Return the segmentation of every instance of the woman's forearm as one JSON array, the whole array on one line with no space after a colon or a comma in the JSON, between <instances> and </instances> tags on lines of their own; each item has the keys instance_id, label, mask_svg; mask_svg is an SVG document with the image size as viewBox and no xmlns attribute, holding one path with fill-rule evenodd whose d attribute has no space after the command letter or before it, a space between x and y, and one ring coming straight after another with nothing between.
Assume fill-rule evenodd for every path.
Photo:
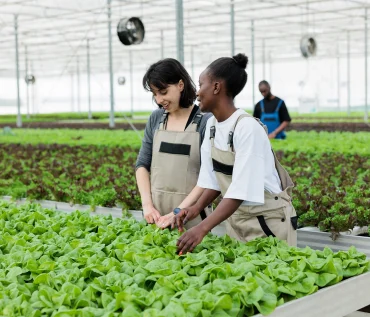
<instances>
[{"instance_id":1,"label":"woman's forearm","mask_svg":"<svg viewBox=\"0 0 370 317\"><path fill-rule=\"evenodd\" d=\"M216 208L211 215L210 215L200 224L199 224L205 232L207 232L211 231L214 227L218 225L223 221L230 217L240 206L242 204L243 200L230 199L226 198L227 199L222 199L221 203Z\"/></svg>"},{"instance_id":2,"label":"woman's forearm","mask_svg":"<svg viewBox=\"0 0 370 317\"><path fill-rule=\"evenodd\" d=\"M195 204L201 196L205 189L198 186L195 186L191 192L189 194L183 201L179 206L174 206L174 208L178 207L180 208L184 208L189 207Z\"/></svg>"},{"instance_id":3,"label":"woman's forearm","mask_svg":"<svg viewBox=\"0 0 370 317\"><path fill-rule=\"evenodd\" d=\"M151 193L150 177L149 173L147 169L143 167L139 167L136 171L136 177L137 183L141 198L142 204L144 206L151 206L153 205Z\"/></svg>"}]
</instances>

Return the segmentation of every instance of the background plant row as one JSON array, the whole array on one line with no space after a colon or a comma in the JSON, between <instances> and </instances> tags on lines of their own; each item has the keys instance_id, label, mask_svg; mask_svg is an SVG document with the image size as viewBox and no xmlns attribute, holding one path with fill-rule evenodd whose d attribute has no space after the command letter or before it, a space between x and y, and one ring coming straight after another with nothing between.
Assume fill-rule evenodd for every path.
<instances>
[{"instance_id":1,"label":"background plant row","mask_svg":"<svg viewBox=\"0 0 370 317\"><path fill-rule=\"evenodd\" d=\"M135 177L135 166L137 151L127 148L108 146L95 146L41 145L1 144L0 149L0 195L8 195L18 198L23 198L53 200L73 203L106 206L110 207L118 205L128 209L141 209L140 197L137 189ZM293 192L293 203L300 216L300 226L319 226L322 230L336 232L345 231L352 228L356 225L364 226L370 224L370 160L368 156L336 153L297 153L286 151L277 151L277 155L292 177L296 185Z\"/></svg>"}]
</instances>

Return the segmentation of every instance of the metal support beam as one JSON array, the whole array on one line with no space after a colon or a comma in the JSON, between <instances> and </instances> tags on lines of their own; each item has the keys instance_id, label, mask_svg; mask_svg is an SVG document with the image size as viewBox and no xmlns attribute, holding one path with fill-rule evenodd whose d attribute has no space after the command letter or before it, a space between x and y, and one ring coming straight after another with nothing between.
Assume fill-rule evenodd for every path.
<instances>
[{"instance_id":1,"label":"metal support beam","mask_svg":"<svg viewBox=\"0 0 370 317\"><path fill-rule=\"evenodd\" d=\"M91 91L90 72L90 46L89 39L87 39L87 48L86 46L87 52L87 79L88 97L88 119L92 120L91 103Z\"/></svg>"},{"instance_id":2,"label":"metal support beam","mask_svg":"<svg viewBox=\"0 0 370 317\"><path fill-rule=\"evenodd\" d=\"M176 0L176 20L177 40L177 58L180 63L184 64L184 37L183 16L183 0Z\"/></svg>"},{"instance_id":3,"label":"metal support beam","mask_svg":"<svg viewBox=\"0 0 370 317\"><path fill-rule=\"evenodd\" d=\"M29 93L29 84L27 80L26 83L26 93L27 111L27 119L31 118L30 117ZM28 73L28 57L27 46L25 46L25 79L27 79Z\"/></svg>"},{"instance_id":4,"label":"metal support beam","mask_svg":"<svg viewBox=\"0 0 370 317\"><path fill-rule=\"evenodd\" d=\"M32 91L31 89L32 95L32 113L34 114L36 113L35 104L35 84L32 84ZM34 73L33 63L31 60L30 62L30 70L33 75Z\"/></svg>"},{"instance_id":5,"label":"metal support beam","mask_svg":"<svg viewBox=\"0 0 370 317\"><path fill-rule=\"evenodd\" d=\"M161 31L161 36L160 34L161 40L161 59L164 59L164 33L162 29Z\"/></svg>"},{"instance_id":6,"label":"metal support beam","mask_svg":"<svg viewBox=\"0 0 370 317\"><path fill-rule=\"evenodd\" d=\"M231 33L231 55L234 56L235 54L235 15L234 4L234 0L231 0L230 9L230 17L231 25L230 23Z\"/></svg>"},{"instance_id":7,"label":"metal support beam","mask_svg":"<svg viewBox=\"0 0 370 317\"><path fill-rule=\"evenodd\" d=\"M196 81L195 79L194 64L194 48L192 44L191 49L191 72L193 81L197 82Z\"/></svg>"},{"instance_id":8,"label":"metal support beam","mask_svg":"<svg viewBox=\"0 0 370 317\"><path fill-rule=\"evenodd\" d=\"M252 97L253 107L255 104L255 58L254 35L254 20L252 20L251 23L251 47L252 71Z\"/></svg>"},{"instance_id":9,"label":"metal support beam","mask_svg":"<svg viewBox=\"0 0 370 317\"><path fill-rule=\"evenodd\" d=\"M132 51L129 51L129 60L130 66L129 64L130 78L130 97L131 113L131 117L133 120L134 114L134 94L133 89L134 85L133 72L133 62Z\"/></svg>"},{"instance_id":10,"label":"metal support beam","mask_svg":"<svg viewBox=\"0 0 370 317\"><path fill-rule=\"evenodd\" d=\"M74 75L75 74L71 73L71 112L74 112Z\"/></svg>"},{"instance_id":11,"label":"metal support beam","mask_svg":"<svg viewBox=\"0 0 370 317\"><path fill-rule=\"evenodd\" d=\"M79 114L81 111L81 93L80 76L79 58L77 55L76 71L77 75L77 110Z\"/></svg>"},{"instance_id":12,"label":"metal support beam","mask_svg":"<svg viewBox=\"0 0 370 317\"><path fill-rule=\"evenodd\" d=\"M22 127L22 121L20 108L21 104L20 99L20 83L19 64L19 57L18 38L18 17L16 14L14 17L14 21L15 41L15 45L16 65L16 69L17 89L17 121L16 123L17 127Z\"/></svg>"},{"instance_id":13,"label":"metal support beam","mask_svg":"<svg viewBox=\"0 0 370 317\"><path fill-rule=\"evenodd\" d=\"M109 51L109 62L110 82L110 118L109 125L110 129L115 127L114 116L114 96L113 75L113 60L112 47L111 16L111 0L107 0L108 16L108 31Z\"/></svg>"},{"instance_id":14,"label":"metal support beam","mask_svg":"<svg viewBox=\"0 0 370 317\"><path fill-rule=\"evenodd\" d=\"M337 47L337 97L338 103L337 101L338 111L340 110L340 101L341 97L340 76L340 53L339 44Z\"/></svg>"},{"instance_id":15,"label":"metal support beam","mask_svg":"<svg viewBox=\"0 0 370 317\"><path fill-rule=\"evenodd\" d=\"M368 120L368 23L367 12L367 8L365 8L365 108L364 119L366 123Z\"/></svg>"},{"instance_id":16,"label":"metal support beam","mask_svg":"<svg viewBox=\"0 0 370 317\"><path fill-rule=\"evenodd\" d=\"M269 81L270 85L272 85L273 79L273 73L272 68L273 64L271 55L271 51L269 51L269 78L268 83Z\"/></svg>"},{"instance_id":17,"label":"metal support beam","mask_svg":"<svg viewBox=\"0 0 370 317\"><path fill-rule=\"evenodd\" d=\"M262 55L263 63L262 61L263 73L263 80L266 80L266 67L265 52L265 41L263 38L262 43Z\"/></svg>"},{"instance_id":18,"label":"metal support beam","mask_svg":"<svg viewBox=\"0 0 370 317\"><path fill-rule=\"evenodd\" d=\"M350 62L350 33L351 32L347 31L347 115L349 116L351 112L351 89L350 91L351 85L351 81Z\"/></svg>"}]
</instances>

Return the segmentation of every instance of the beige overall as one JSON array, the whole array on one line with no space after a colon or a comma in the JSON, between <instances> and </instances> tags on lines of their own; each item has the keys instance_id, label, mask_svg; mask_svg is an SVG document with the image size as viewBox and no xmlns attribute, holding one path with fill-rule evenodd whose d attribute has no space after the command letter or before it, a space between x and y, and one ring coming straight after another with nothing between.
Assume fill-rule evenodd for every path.
<instances>
[{"instance_id":1,"label":"beige overall","mask_svg":"<svg viewBox=\"0 0 370 317\"><path fill-rule=\"evenodd\" d=\"M289 175L279 162L274 153L275 165L280 178L283 191L278 194L270 193L265 190L264 195L265 204L257 206L245 206L241 205L232 216L227 219L226 226L228 235L241 241L248 241L258 237L274 236L287 241L289 245L295 246L297 243L297 235L296 231L297 225L297 218L296 213L291 201L291 197L292 189L294 185ZM211 152L212 156L213 165L217 180L221 190L223 197L232 181L232 171L235 160L235 153L233 147L233 135L237 124L242 117L251 117L248 113L240 115L232 129L229 133L229 138L228 143L229 147L228 151L219 150L214 146L215 128L215 118L212 126L210 135L212 148ZM261 125L263 125L260 121L256 119Z\"/></svg>"},{"instance_id":2,"label":"beige overall","mask_svg":"<svg viewBox=\"0 0 370 317\"><path fill-rule=\"evenodd\" d=\"M181 203L193 189L196 186L200 169L200 136L198 131L198 127L202 117L199 109L193 120L184 131L168 131L164 129L167 118L167 113L164 113L159 128L155 133L153 142L153 146L151 170L151 190L154 207L159 211L162 216L172 212L174 208L178 207ZM199 216L184 226L188 229L196 225L202 221L201 216ZM202 216L205 217L205 213L202 211Z\"/></svg>"}]
</instances>

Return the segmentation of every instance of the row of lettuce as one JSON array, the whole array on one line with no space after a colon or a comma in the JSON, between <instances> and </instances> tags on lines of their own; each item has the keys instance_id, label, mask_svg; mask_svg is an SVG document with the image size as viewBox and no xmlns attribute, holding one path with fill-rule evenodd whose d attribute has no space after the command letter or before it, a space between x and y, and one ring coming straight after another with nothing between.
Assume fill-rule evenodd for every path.
<instances>
[{"instance_id":1,"label":"row of lettuce","mask_svg":"<svg viewBox=\"0 0 370 317\"><path fill-rule=\"evenodd\" d=\"M108 207L119 206L125 209L141 209L140 197L135 180L135 163L138 150L115 146L48 144L0 144L0 195L41 200L49 200ZM370 162L369 155L333 152L299 152L278 150L277 155L292 177L297 186L294 188L293 203L300 216L299 226L319 226L321 230L335 232L347 231L355 226L367 226L370 222Z\"/></svg>"},{"instance_id":2,"label":"row of lettuce","mask_svg":"<svg viewBox=\"0 0 370 317\"><path fill-rule=\"evenodd\" d=\"M209 234L193 252L180 256L176 252L176 242L179 236L178 231L160 230L153 225L145 225L134 220L106 217L92 217L86 213L76 212L68 214L54 212L31 203L19 206L0 200L0 316L28 316L32 317L47 316L59 317L72 316L95 317L143 317L186 316L194 317L223 316L252 316L258 313L267 315L286 302L314 293L320 289L340 282L344 279L369 271L369 262L364 254L357 252L355 248L335 253L326 248L322 251L315 251L307 247L303 249L288 246L283 242L271 237L252 241L245 244L225 236L221 238Z\"/></svg>"}]
</instances>

